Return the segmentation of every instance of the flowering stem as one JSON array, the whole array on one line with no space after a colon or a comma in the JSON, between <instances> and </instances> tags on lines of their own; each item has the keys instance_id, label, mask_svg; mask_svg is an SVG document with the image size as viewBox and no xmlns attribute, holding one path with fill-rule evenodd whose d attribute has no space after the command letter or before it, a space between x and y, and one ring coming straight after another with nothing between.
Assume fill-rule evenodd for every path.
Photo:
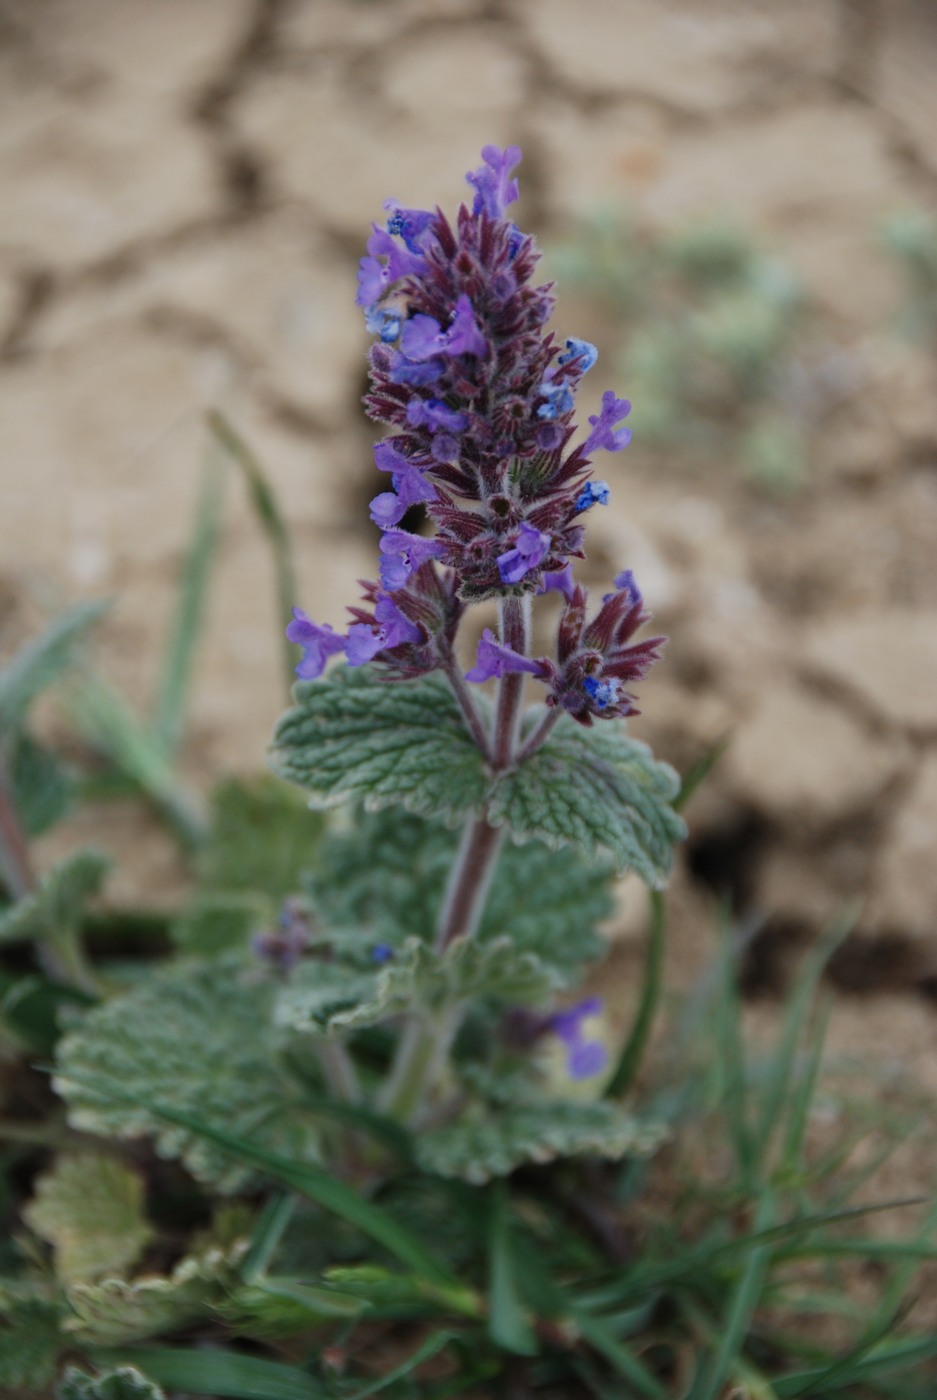
<instances>
[{"instance_id":1,"label":"flowering stem","mask_svg":"<svg viewBox=\"0 0 937 1400\"><path fill-rule=\"evenodd\" d=\"M453 655L449 653L445 663L445 672L468 729L474 741L486 760L491 760L490 739L463 675Z\"/></svg>"},{"instance_id":2,"label":"flowering stem","mask_svg":"<svg viewBox=\"0 0 937 1400\"><path fill-rule=\"evenodd\" d=\"M464 831L459 850L455 859L437 927L436 948L441 952L457 937L470 937L476 930L481 917L505 833L505 827L495 828L483 817L469 819Z\"/></svg>"},{"instance_id":3,"label":"flowering stem","mask_svg":"<svg viewBox=\"0 0 937 1400\"><path fill-rule=\"evenodd\" d=\"M512 765L519 723L525 678L524 673L512 672L501 677L495 721L493 764L496 771L503 771ZM530 608L529 594L522 598L510 597L501 599L499 604L501 643L523 656L527 656Z\"/></svg>"},{"instance_id":4,"label":"flowering stem","mask_svg":"<svg viewBox=\"0 0 937 1400\"><path fill-rule=\"evenodd\" d=\"M527 740L521 747L517 753L516 760L518 764L522 763L540 749L545 742L560 717L562 712L559 706L547 709Z\"/></svg>"}]
</instances>

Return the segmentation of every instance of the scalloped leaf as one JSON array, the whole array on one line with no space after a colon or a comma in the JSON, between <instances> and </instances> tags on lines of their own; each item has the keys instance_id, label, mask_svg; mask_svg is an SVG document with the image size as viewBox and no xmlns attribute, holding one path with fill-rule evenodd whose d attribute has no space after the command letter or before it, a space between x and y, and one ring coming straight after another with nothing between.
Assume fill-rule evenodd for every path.
<instances>
[{"instance_id":1,"label":"scalloped leaf","mask_svg":"<svg viewBox=\"0 0 937 1400\"><path fill-rule=\"evenodd\" d=\"M648 746L627 736L623 723L607 723L586 729L563 717L546 744L519 768L496 779L487 814L494 824L507 823L515 842L539 839L549 846L572 845L589 857L607 851L621 868L636 871L652 888L661 888L671 868L674 844L685 837L685 825L670 805L679 790L679 777L669 765L655 760Z\"/></svg>"},{"instance_id":2,"label":"scalloped leaf","mask_svg":"<svg viewBox=\"0 0 937 1400\"><path fill-rule=\"evenodd\" d=\"M271 761L275 772L307 790L312 807L325 808L351 797L360 797L369 811L395 803L421 815L441 818L450 824L483 802L486 786L482 757L467 731L448 685L437 673L415 681L383 682L373 667L348 668L339 665L321 680L297 684L294 691L296 704L276 725Z\"/></svg>"},{"instance_id":3,"label":"scalloped leaf","mask_svg":"<svg viewBox=\"0 0 937 1400\"><path fill-rule=\"evenodd\" d=\"M165 1392L133 1366L120 1366L94 1377L75 1367L68 1367L57 1389L57 1400L165 1400Z\"/></svg>"},{"instance_id":4,"label":"scalloped leaf","mask_svg":"<svg viewBox=\"0 0 937 1400\"><path fill-rule=\"evenodd\" d=\"M114 1157L90 1152L60 1155L52 1169L38 1179L34 1198L25 1208L22 1215L32 1230L55 1248L56 1274L64 1281L95 1278L108 1273L121 1272L135 1262L153 1235L144 1215L144 1189L141 1177Z\"/></svg>"},{"instance_id":5,"label":"scalloped leaf","mask_svg":"<svg viewBox=\"0 0 937 1400\"><path fill-rule=\"evenodd\" d=\"M544 1002L559 985L557 972L532 953L518 950L509 936L485 941L459 939L440 955L421 939L407 938L397 955L377 973L366 974L331 964L308 962L302 965L279 995L276 1012L277 1023L299 1031L332 1034L372 1025L415 1007L433 1015L453 1004L475 998L495 998L519 1004Z\"/></svg>"},{"instance_id":6,"label":"scalloped leaf","mask_svg":"<svg viewBox=\"0 0 937 1400\"><path fill-rule=\"evenodd\" d=\"M214 1234L207 1237L177 1264L170 1275L144 1275L133 1280L111 1277L94 1282L75 1282L66 1290L71 1312L63 1324L66 1333L85 1344L117 1346L169 1333L200 1319L225 1297L238 1280L238 1269L249 1248L249 1227L243 1210L237 1209L222 1213Z\"/></svg>"},{"instance_id":7,"label":"scalloped leaf","mask_svg":"<svg viewBox=\"0 0 937 1400\"><path fill-rule=\"evenodd\" d=\"M68 1104L71 1125L89 1132L126 1138L152 1136L161 1155L181 1159L196 1177L225 1191L239 1190L251 1174L193 1132L170 1125L140 1106L106 1098L104 1086L179 1110L205 1123L301 1161L317 1161L315 1128L278 1060L276 1035L271 1016L276 987L262 973L232 956L201 964L184 960L150 973L145 983L91 1011L78 1028L63 1039L58 1053L55 1087ZM101 1089L84 1086L82 1078L95 1082Z\"/></svg>"},{"instance_id":8,"label":"scalloped leaf","mask_svg":"<svg viewBox=\"0 0 937 1400\"><path fill-rule=\"evenodd\" d=\"M316 843L324 828L325 818L311 816L301 795L293 787L265 773L248 779L228 778L212 794L211 834L198 858L197 867L200 883L206 889L229 892L262 892L277 901L299 889L300 875L314 860Z\"/></svg>"},{"instance_id":9,"label":"scalloped leaf","mask_svg":"<svg viewBox=\"0 0 937 1400\"><path fill-rule=\"evenodd\" d=\"M524 1163L542 1163L571 1156L596 1156L610 1159L651 1155L665 1136L662 1127L640 1122L609 1101L582 1103L559 1101L506 1107L497 1111L478 1110L478 1116L453 1125L424 1132L414 1140L416 1160L426 1173L459 1178L480 1185L495 1177L505 1176Z\"/></svg>"},{"instance_id":10,"label":"scalloped leaf","mask_svg":"<svg viewBox=\"0 0 937 1400\"><path fill-rule=\"evenodd\" d=\"M351 830L327 834L319 848L320 862L305 884L326 928L365 950L379 942L396 947L411 933L431 942L458 838L439 824L393 809L371 813L358 810ZM594 928L612 913L612 863L607 859L590 865L568 847L555 852L536 840L522 846L508 845L501 852L477 938L483 942L509 932L516 947L537 953L544 961L569 973L602 953L604 945Z\"/></svg>"},{"instance_id":11,"label":"scalloped leaf","mask_svg":"<svg viewBox=\"0 0 937 1400\"><path fill-rule=\"evenodd\" d=\"M49 937L64 924L74 925L81 917L86 902L98 891L113 862L103 853L89 848L74 853L43 877L36 892L27 896L0 914L0 943Z\"/></svg>"}]
</instances>

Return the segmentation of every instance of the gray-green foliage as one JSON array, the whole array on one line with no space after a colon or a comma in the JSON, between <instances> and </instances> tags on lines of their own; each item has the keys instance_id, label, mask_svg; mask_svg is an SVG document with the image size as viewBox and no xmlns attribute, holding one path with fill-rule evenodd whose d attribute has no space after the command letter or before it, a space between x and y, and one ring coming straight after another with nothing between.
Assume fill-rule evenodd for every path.
<instances>
[{"instance_id":1,"label":"gray-green foliage","mask_svg":"<svg viewBox=\"0 0 937 1400\"><path fill-rule=\"evenodd\" d=\"M528 761L495 782L488 813L495 825L506 821L515 841L538 839L553 847L568 843L589 857L609 853L620 869L633 869L653 888L662 886L671 867L673 846L685 833L684 823L669 806L679 789L679 779L672 768L655 760L646 745L628 737L621 725L600 725L587 730L564 718L559 722L547 743Z\"/></svg>"},{"instance_id":2,"label":"gray-green foliage","mask_svg":"<svg viewBox=\"0 0 937 1400\"><path fill-rule=\"evenodd\" d=\"M30 837L39 836L63 817L70 806L74 793L74 781L68 770L52 751L22 731L15 735L8 761L11 786L16 809L25 832Z\"/></svg>"},{"instance_id":3,"label":"gray-green foliage","mask_svg":"<svg viewBox=\"0 0 937 1400\"><path fill-rule=\"evenodd\" d=\"M296 705L281 718L275 732L272 757L275 772L307 789L312 807L328 807L348 797L360 797L369 809L398 804L422 815L454 823L467 811L481 805L486 786L481 755L466 729L447 683L435 673L416 682L392 683L381 681L374 667L348 668L335 667L324 679L296 685Z\"/></svg>"},{"instance_id":4,"label":"gray-green foliage","mask_svg":"<svg viewBox=\"0 0 937 1400\"><path fill-rule=\"evenodd\" d=\"M441 825L392 809L374 813L358 812L350 829L326 834L318 848L319 860L305 884L314 907L330 933L366 947L382 942L396 948L409 934L432 940L458 837ZM604 945L595 927L612 913L612 862L606 858L588 864L570 848L554 850L535 840L523 846L506 845L500 855L477 937L484 941L508 932L517 949L533 951L554 967L571 972L585 961L600 956Z\"/></svg>"},{"instance_id":5,"label":"gray-green foliage","mask_svg":"<svg viewBox=\"0 0 937 1400\"><path fill-rule=\"evenodd\" d=\"M315 1133L278 1058L271 1011L276 989L260 970L245 966L233 956L200 963L183 960L153 972L145 983L90 1012L79 1027L62 1040L54 1085L68 1104L71 1124L86 1131L121 1137L152 1135L162 1155L181 1158L195 1176L227 1192L241 1187L249 1174L199 1137L167 1124L145 1105L170 1107L196 1116L206 1124L248 1138L261 1146L310 1161L317 1156Z\"/></svg>"},{"instance_id":6,"label":"gray-green foliage","mask_svg":"<svg viewBox=\"0 0 937 1400\"><path fill-rule=\"evenodd\" d=\"M135 1262L153 1234L145 1216L142 1178L112 1155L83 1152L59 1156L52 1169L37 1179L34 1198L23 1212L27 1225L54 1246L56 1273L61 1280L92 1279L108 1273L120 1273Z\"/></svg>"},{"instance_id":7,"label":"gray-green foliage","mask_svg":"<svg viewBox=\"0 0 937 1400\"><path fill-rule=\"evenodd\" d=\"M0 943L21 940L53 938L63 926L75 926L79 920L85 904L98 890L111 864L110 859L102 853L91 849L75 852L51 870L41 881L37 890L0 914Z\"/></svg>"},{"instance_id":8,"label":"gray-green foliage","mask_svg":"<svg viewBox=\"0 0 937 1400\"><path fill-rule=\"evenodd\" d=\"M491 998L519 1004L544 1002L559 984L555 973L534 952L518 950L509 936L482 941L474 939L457 940L440 954L418 937L406 939L394 959L375 973L357 972L335 964L309 961L300 966L278 998L277 1015L279 1023L297 1030L331 1033L372 1025L411 1009L434 1015L465 1001Z\"/></svg>"},{"instance_id":9,"label":"gray-green foliage","mask_svg":"<svg viewBox=\"0 0 937 1400\"><path fill-rule=\"evenodd\" d=\"M31 703L39 693L55 681L73 661L78 647L109 606L98 602L79 605L67 611L51 622L37 639L21 648L0 671L0 734L15 729L21 724Z\"/></svg>"},{"instance_id":10,"label":"gray-green foliage","mask_svg":"<svg viewBox=\"0 0 937 1400\"><path fill-rule=\"evenodd\" d=\"M509 1174L523 1163L545 1163L561 1157L594 1156L616 1159L626 1155L645 1156L653 1152L662 1140L662 1130L654 1124L641 1123L617 1105L605 1100L596 1102L548 1101L490 1109L479 1106L456 1123L421 1133L414 1144L417 1161L426 1172L447 1177L457 1177L476 1184Z\"/></svg>"},{"instance_id":11,"label":"gray-green foliage","mask_svg":"<svg viewBox=\"0 0 937 1400\"><path fill-rule=\"evenodd\" d=\"M56 1393L57 1400L166 1400L163 1390L133 1366L121 1366L95 1376L71 1366L66 1369Z\"/></svg>"},{"instance_id":12,"label":"gray-green foliage","mask_svg":"<svg viewBox=\"0 0 937 1400\"><path fill-rule=\"evenodd\" d=\"M311 791L313 805L328 805L344 797L358 796L371 809L399 804L424 816L452 822L469 812L485 812L493 825L508 824L514 841L540 840L549 846L571 845L589 858L609 853L621 869L633 868L654 887L661 885L671 864L672 844L683 835L683 824L668 805L677 792L677 777L667 765L656 763L646 746L627 737L622 727L601 726L586 732L564 717L542 750L514 771L491 777L465 728L447 684L437 675L403 683L386 684L368 669L337 668L324 679L297 687L297 706L282 719L275 734L274 763L280 773Z\"/></svg>"},{"instance_id":13,"label":"gray-green foliage","mask_svg":"<svg viewBox=\"0 0 937 1400\"><path fill-rule=\"evenodd\" d=\"M181 949L200 955L211 955L245 945L251 933L272 922L282 898L298 890L302 873L315 863L316 847L324 826L324 817L309 812L296 789L266 774L250 780L228 779L213 794L210 834L197 859L198 889L193 900L173 926L173 938Z\"/></svg>"}]
</instances>

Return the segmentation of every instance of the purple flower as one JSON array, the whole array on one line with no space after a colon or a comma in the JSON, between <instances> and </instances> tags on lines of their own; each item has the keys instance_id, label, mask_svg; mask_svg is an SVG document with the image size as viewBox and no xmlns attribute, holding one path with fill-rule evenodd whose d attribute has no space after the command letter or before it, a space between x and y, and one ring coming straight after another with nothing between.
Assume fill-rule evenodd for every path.
<instances>
[{"instance_id":1,"label":"purple flower","mask_svg":"<svg viewBox=\"0 0 937 1400\"><path fill-rule=\"evenodd\" d=\"M595 481L586 484L576 501L574 509L578 512L584 511L597 503L608 505L610 498L610 489L608 483L604 481Z\"/></svg>"},{"instance_id":2,"label":"purple flower","mask_svg":"<svg viewBox=\"0 0 937 1400\"><path fill-rule=\"evenodd\" d=\"M431 211L402 208L394 199L389 199L384 202L384 208L390 212L387 221L387 234L401 237L410 254L422 255L430 236L429 229L435 217Z\"/></svg>"},{"instance_id":3,"label":"purple flower","mask_svg":"<svg viewBox=\"0 0 937 1400\"><path fill-rule=\"evenodd\" d=\"M438 354L483 356L487 350L487 342L477 326L469 297L463 293L458 299L450 325L445 331L434 317L417 313L405 323L402 330L401 349L408 360L420 362Z\"/></svg>"},{"instance_id":4,"label":"purple flower","mask_svg":"<svg viewBox=\"0 0 937 1400\"><path fill-rule=\"evenodd\" d=\"M368 663L382 650L388 650L406 643L419 643L424 639L421 630L404 615L389 596L381 594L375 608L375 627L364 623L354 623L349 628L346 654L349 666L358 666Z\"/></svg>"},{"instance_id":5,"label":"purple flower","mask_svg":"<svg viewBox=\"0 0 937 1400\"><path fill-rule=\"evenodd\" d=\"M414 535L401 530L390 529L382 536L379 547L382 555L380 563L380 577L383 588L388 592L393 592L404 586L409 576L430 559L438 557L443 551L442 545L436 540Z\"/></svg>"},{"instance_id":6,"label":"purple flower","mask_svg":"<svg viewBox=\"0 0 937 1400\"><path fill-rule=\"evenodd\" d=\"M392 383L417 387L424 387L437 383L444 372L443 361L435 357L421 363L409 362L404 355L398 354L389 376Z\"/></svg>"},{"instance_id":7,"label":"purple flower","mask_svg":"<svg viewBox=\"0 0 937 1400\"><path fill-rule=\"evenodd\" d=\"M421 471L388 444L389 451L383 456L388 460L393 457L395 464L384 466L378 461L379 469L392 471L395 491L381 493L370 501L371 520L381 528L386 530L398 524L408 510L414 505L436 500L436 488L424 477ZM377 461L377 448L374 455Z\"/></svg>"},{"instance_id":8,"label":"purple flower","mask_svg":"<svg viewBox=\"0 0 937 1400\"><path fill-rule=\"evenodd\" d=\"M430 398L426 400L412 399L407 408L406 417L410 426L415 427L425 426L431 434L442 431L455 434L462 432L468 425L469 420L466 414L450 408L440 399Z\"/></svg>"},{"instance_id":9,"label":"purple flower","mask_svg":"<svg viewBox=\"0 0 937 1400\"><path fill-rule=\"evenodd\" d=\"M521 150L516 146L509 146L502 152L496 145L486 145L481 152L483 164L466 175L466 180L476 190L472 212L477 215L483 212L496 219L501 217L506 207L518 199L519 191L517 180L509 178L522 158Z\"/></svg>"},{"instance_id":10,"label":"purple flower","mask_svg":"<svg viewBox=\"0 0 937 1400\"><path fill-rule=\"evenodd\" d=\"M491 630L486 628L478 645L476 665L466 675L467 681L479 683L511 673L526 673L543 676L544 668L542 663L523 656L511 648L498 642Z\"/></svg>"},{"instance_id":11,"label":"purple flower","mask_svg":"<svg viewBox=\"0 0 937 1400\"><path fill-rule=\"evenodd\" d=\"M565 1045L567 1053L567 1068L571 1078L579 1080L593 1077L605 1067L608 1057L604 1046L599 1040L586 1040L582 1024L584 1020L601 1012L602 1000L596 997L589 997L571 1007L563 1009L552 1016L549 1023L550 1028Z\"/></svg>"},{"instance_id":12,"label":"purple flower","mask_svg":"<svg viewBox=\"0 0 937 1400\"><path fill-rule=\"evenodd\" d=\"M373 335L377 335L383 343L393 343L398 339L401 330L402 318L399 312L384 309L375 304L367 306L365 312L365 322L367 331Z\"/></svg>"},{"instance_id":13,"label":"purple flower","mask_svg":"<svg viewBox=\"0 0 937 1400\"><path fill-rule=\"evenodd\" d=\"M543 594L553 591L560 591L568 603L572 598L573 590L575 586L573 577L572 566L568 563L562 570L545 572L537 594Z\"/></svg>"},{"instance_id":14,"label":"purple flower","mask_svg":"<svg viewBox=\"0 0 937 1400\"><path fill-rule=\"evenodd\" d=\"M613 677L607 681L601 681L594 677L587 675L583 681L583 688L593 701L599 710L603 710L618 703L621 687L619 681Z\"/></svg>"},{"instance_id":15,"label":"purple flower","mask_svg":"<svg viewBox=\"0 0 937 1400\"><path fill-rule=\"evenodd\" d=\"M303 647L304 655L294 670L301 679L314 679L320 676L325 669L329 656L340 653L345 647L345 637L335 633L331 626L315 624L300 608L293 608L294 621L289 624L286 630L287 640Z\"/></svg>"},{"instance_id":16,"label":"purple flower","mask_svg":"<svg viewBox=\"0 0 937 1400\"><path fill-rule=\"evenodd\" d=\"M581 339L569 338L566 342L566 350L558 356L558 364L563 365L575 360L582 361L578 366L579 373L583 375L595 365L598 359L598 351L594 345Z\"/></svg>"},{"instance_id":17,"label":"purple flower","mask_svg":"<svg viewBox=\"0 0 937 1400\"><path fill-rule=\"evenodd\" d=\"M395 955L392 946L384 942L379 942L372 947L370 954L371 959L375 964L382 965L393 959Z\"/></svg>"},{"instance_id":18,"label":"purple flower","mask_svg":"<svg viewBox=\"0 0 937 1400\"><path fill-rule=\"evenodd\" d=\"M520 526L515 547L497 556L497 564L502 581L507 584L515 584L520 582L530 570L538 566L549 550L552 537L539 531L527 522L523 522Z\"/></svg>"},{"instance_id":19,"label":"purple flower","mask_svg":"<svg viewBox=\"0 0 937 1400\"><path fill-rule=\"evenodd\" d=\"M614 425L630 413L631 406L628 400L618 399L612 389L603 393L600 415L590 415L589 420L593 430L580 450L585 457L598 448L603 448L609 451L617 451L628 445L632 436L630 428L616 429Z\"/></svg>"},{"instance_id":20,"label":"purple flower","mask_svg":"<svg viewBox=\"0 0 937 1400\"><path fill-rule=\"evenodd\" d=\"M297 900L287 900L281 908L275 928L257 932L251 937L250 944L253 955L285 975L291 972L298 964L311 939L312 929L307 912Z\"/></svg>"},{"instance_id":21,"label":"purple flower","mask_svg":"<svg viewBox=\"0 0 937 1400\"><path fill-rule=\"evenodd\" d=\"M566 384L552 384L546 381L540 385L539 396L547 401L537 408L537 417L543 420L552 421L572 411L575 405L572 389Z\"/></svg>"},{"instance_id":22,"label":"purple flower","mask_svg":"<svg viewBox=\"0 0 937 1400\"><path fill-rule=\"evenodd\" d=\"M616 591L627 593L629 602L632 607L643 603L643 596L634 576L633 571L629 569L620 572L613 580ZM608 601L608 598L615 595L605 595L602 601Z\"/></svg>"}]
</instances>

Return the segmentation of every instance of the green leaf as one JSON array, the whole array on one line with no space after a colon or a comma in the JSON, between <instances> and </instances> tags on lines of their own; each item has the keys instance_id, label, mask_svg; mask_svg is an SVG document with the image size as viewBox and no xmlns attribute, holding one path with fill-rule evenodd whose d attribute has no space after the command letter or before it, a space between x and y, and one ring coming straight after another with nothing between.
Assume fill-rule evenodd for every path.
<instances>
[{"instance_id":1,"label":"green leaf","mask_svg":"<svg viewBox=\"0 0 937 1400\"><path fill-rule=\"evenodd\" d=\"M364 1299L330 1288L313 1287L301 1280L268 1278L237 1288L215 1308L218 1313L237 1334L263 1340L292 1337L322 1323L355 1318L367 1310L368 1304Z\"/></svg>"},{"instance_id":2,"label":"green leaf","mask_svg":"<svg viewBox=\"0 0 937 1400\"><path fill-rule=\"evenodd\" d=\"M525 1162L543 1163L559 1158L585 1155L616 1159L628 1155L650 1155L660 1143L664 1134L657 1125L639 1122L608 1101L582 1103L559 1101L509 1107L491 1113L479 1109L475 1118L467 1116L457 1124L424 1132L417 1137L414 1144L416 1161L426 1172L446 1177L458 1177L477 1185L509 1173Z\"/></svg>"},{"instance_id":3,"label":"green leaf","mask_svg":"<svg viewBox=\"0 0 937 1400\"><path fill-rule=\"evenodd\" d=\"M457 835L438 824L401 812L399 808L370 813L359 810L349 831L328 832L317 849L318 863L304 884L329 933L343 936L343 942L369 950L376 942L398 947L409 934L431 941L458 841ZM518 950L534 952L550 965L571 973L585 961L599 957L604 946L594 927L612 913L612 863L606 860L590 865L568 847L555 852L536 840L523 846L507 845L500 855L477 938L482 942L509 932Z\"/></svg>"},{"instance_id":4,"label":"green leaf","mask_svg":"<svg viewBox=\"0 0 937 1400\"><path fill-rule=\"evenodd\" d=\"M19 727L33 699L57 679L72 662L77 648L108 608L108 602L93 602L73 607L54 620L36 640L25 646L0 669L0 733Z\"/></svg>"},{"instance_id":5,"label":"green leaf","mask_svg":"<svg viewBox=\"0 0 937 1400\"><path fill-rule=\"evenodd\" d=\"M165 1400L164 1391L133 1366L122 1366L97 1376L91 1376L75 1367L67 1368L57 1390L57 1400Z\"/></svg>"},{"instance_id":6,"label":"green leaf","mask_svg":"<svg viewBox=\"0 0 937 1400\"><path fill-rule=\"evenodd\" d=\"M495 825L506 822L516 842L539 838L549 846L570 844L588 856L609 852L621 869L634 869L653 889L662 886L669 872L674 844L685 836L685 825L669 805L679 790L679 778L669 765L655 761L647 746L627 736L623 725L608 723L586 729L563 717L546 744L524 764L496 780L487 814Z\"/></svg>"},{"instance_id":7,"label":"green leaf","mask_svg":"<svg viewBox=\"0 0 937 1400\"><path fill-rule=\"evenodd\" d=\"M252 933L261 928L271 913L268 902L262 895L235 891L231 893L208 891L196 895L189 907L171 925L171 936L177 948L196 956L209 957L245 948Z\"/></svg>"},{"instance_id":8,"label":"green leaf","mask_svg":"<svg viewBox=\"0 0 937 1400\"><path fill-rule=\"evenodd\" d=\"M74 782L68 771L52 752L22 731L17 734L9 759L10 777L15 808L28 836L35 838L44 833L64 816L72 802L74 791Z\"/></svg>"},{"instance_id":9,"label":"green leaf","mask_svg":"<svg viewBox=\"0 0 937 1400\"><path fill-rule=\"evenodd\" d=\"M510 1214L503 1186L500 1182L490 1195L489 1244L489 1290L488 1327L492 1340L499 1346L516 1354L528 1356L537 1355L537 1339L524 1309L517 1282L517 1266L512 1247Z\"/></svg>"},{"instance_id":10,"label":"green leaf","mask_svg":"<svg viewBox=\"0 0 937 1400\"><path fill-rule=\"evenodd\" d=\"M555 973L533 953L518 951L509 936L483 942L472 939L457 940L440 954L418 938L407 939L397 955L377 973L361 973L338 964L307 961L295 973L279 995L276 1014L278 1024L305 1032L336 1033L372 1025L408 1010L420 1009L432 1015L469 998L498 998L515 1004L538 1003L547 999L560 983Z\"/></svg>"},{"instance_id":11,"label":"green leaf","mask_svg":"<svg viewBox=\"0 0 937 1400\"><path fill-rule=\"evenodd\" d=\"M242 1188L248 1175L197 1135L171 1126L145 1106L148 1101L180 1109L208 1127L223 1127L265 1146L294 1153L300 1162L317 1156L315 1129L279 1064L271 1011L276 988L258 971L229 956L202 965L185 961L158 969L132 991L94 1009L61 1044L54 1087L67 1100L72 1126L91 1132L122 1137L152 1135L161 1155L180 1158L197 1178L228 1192ZM108 1089L130 1092L139 1102L129 1103L108 1095ZM89 1090L83 1079L94 1079L97 1087Z\"/></svg>"},{"instance_id":12,"label":"green leaf","mask_svg":"<svg viewBox=\"0 0 937 1400\"><path fill-rule=\"evenodd\" d=\"M42 1390L54 1375L58 1356L65 1343L60 1326L62 1311L60 1302L47 1296L37 1288L17 1281L0 1279L0 1393L15 1392L21 1389Z\"/></svg>"},{"instance_id":13,"label":"green leaf","mask_svg":"<svg viewBox=\"0 0 937 1400\"><path fill-rule=\"evenodd\" d=\"M232 1400L327 1400L328 1394L312 1376L300 1369L260 1358L214 1349L135 1348L118 1353L116 1359L128 1359L136 1364L168 1391L228 1398Z\"/></svg>"},{"instance_id":14,"label":"green leaf","mask_svg":"<svg viewBox=\"0 0 937 1400\"><path fill-rule=\"evenodd\" d=\"M98 890L111 865L110 859L102 853L91 849L76 852L58 865L41 880L38 890L0 913L0 943L53 937L63 925L74 926L80 920L85 904Z\"/></svg>"},{"instance_id":15,"label":"green leaf","mask_svg":"<svg viewBox=\"0 0 937 1400\"><path fill-rule=\"evenodd\" d=\"M250 779L229 778L220 784L212 795L211 827L209 839L198 858L197 871L202 887L218 891L260 891L278 900L298 890L301 874L314 862L316 845L326 824L324 818L310 813L302 796L292 787L264 773Z\"/></svg>"},{"instance_id":16,"label":"green leaf","mask_svg":"<svg viewBox=\"0 0 937 1400\"><path fill-rule=\"evenodd\" d=\"M108 1273L120 1273L134 1263L153 1235L143 1213L143 1180L115 1157L84 1152L60 1156L52 1169L37 1180L35 1197L22 1213L29 1227L55 1247L56 1273L61 1280L92 1279Z\"/></svg>"},{"instance_id":17,"label":"green leaf","mask_svg":"<svg viewBox=\"0 0 937 1400\"><path fill-rule=\"evenodd\" d=\"M216 1227L205 1235L168 1275L147 1275L131 1280L111 1276L93 1282L75 1281L66 1289L71 1314L64 1323L65 1331L85 1345L113 1346L154 1337L181 1328L205 1316L236 1284L239 1266L249 1247L248 1235L243 1213L239 1210L226 1217L223 1211Z\"/></svg>"},{"instance_id":18,"label":"green leaf","mask_svg":"<svg viewBox=\"0 0 937 1400\"><path fill-rule=\"evenodd\" d=\"M436 674L412 682L383 682L374 667L349 668L339 665L323 679L295 686L296 706L282 717L275 732L272 759L274 772L308 790L312 807L325 808L351 797L361 797L369 810L397 804L426 817L438 817L453 826L466 811L480 807L487 789L482 756L469 735L447 682Z\"/></svg>"}]
</instances>

